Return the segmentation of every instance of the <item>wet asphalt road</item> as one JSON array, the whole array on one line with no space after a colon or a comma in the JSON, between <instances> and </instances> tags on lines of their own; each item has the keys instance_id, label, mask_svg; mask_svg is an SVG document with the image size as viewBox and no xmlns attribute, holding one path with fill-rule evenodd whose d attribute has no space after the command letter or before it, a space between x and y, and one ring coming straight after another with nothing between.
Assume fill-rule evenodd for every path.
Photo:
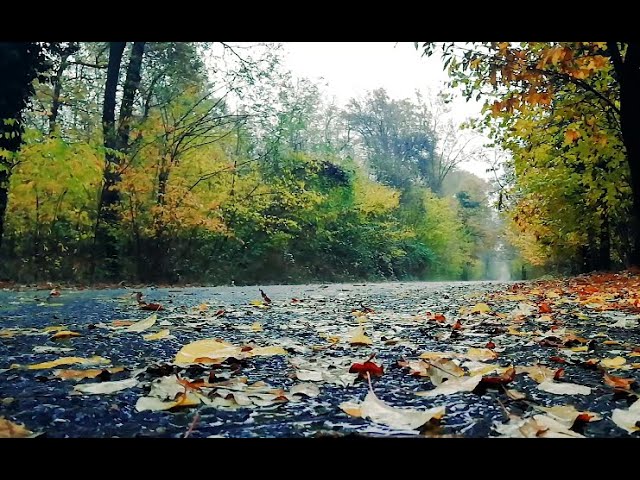
<instances>
[{"instance_id":1,"label":"wet asphalt road","mask_svg":"<svg viewBox=\"0 0 640 480\"><path fill-rule=\"evenodd\" d=\"M219 338L234 344L287 345L290 354L245 359L240 370L229 374L246 376L249 383L264 381L277 388L288 389L298 383L290 359L297 356L308 361L331 361L331 357L350 362L362 362L375 352L386 373L372 383L377 397L396 407L428 408L444 405L447 410L440 427L430 434L470 437L496 436L493 423L506 421L505 404L518 415L530 408L521 402L508 400L500 389L487 389L432 398L417 397L414 392L432 389L428 379L408 375L396 362L402 358L416 358L424 351L446 351L456 347L483 346L488 340L501 341L489 331L477 331L443 342L425 322L411 322L411 318L426 311L441 312L452 318L461 308L486 300L485 294L504 290L509 284L494 282L463 282L447 283L399 282L395 283L276 286L262 286L274 303L264 310L250 303L260 299L259 287L235 287L143 289L145 301L162 303L167 309L157 313L174 337L157 341L145 341L140 334L118 334L100 326L122 319L141 320L150 314L138 309L131 290L63 291L60 297L46 301L46 291L0 292L0 330L15 332L0 338L0 415L25 425L29 429L47 437L179 437L185 434L198 412L199 418L191 437L288 437L337 435L416 436L418 431L399 431L346 415L339 407L342 402L363 400L369 387L360 379L350 386L321 383L319 397L259 407L231 409L207 407L153 412L135 410L136 400L149 390L145 382L163 365L171 365L177 351L185 344L203 338ZM590 396L559 396L539 391L529 377L519 374L511 386L542 406L572 404L579 409L602 412L604 420L586 425L581 433L587 436L607 437L630 436L609 419L612 408L627 408L630 400L613 395L593 372L567 365L566 379L594 388ZM74 382L53 377L50 370L10 368L13 364L28 365L68 356L90 357L96 355L110 359L112 365L126 367L109 380L120 380L151 366L151 373L138 373L139 385L113 394L83 395L73 393ZM351 312L363 305L376 311L368 331L375 344L356 348L347 344L328 350L312 348L327 344L326 335L340 336L357 325ZM521 338L504 337L499 365L526 365L549 356L548 351ZM63 326L82 335L65 340L53 340L42 329L49 326ZM207 375L206 369L195 367L180 372L191 380ZM34 347L72 348L65 353L35 353ZM637 343L638 334L624 330L618 333ZM248 330L253 323L260 322L263 330L255 333ZM489 303L496 311L514 306ZM586 334L595 333L597 328L580 326ZM201 303L210 306L205 314L197 311ZM225 314L217 318L213 313L225 309ZM292 297L303 301L291 305ZM58 368L83 368L71 365ZM387 345L389 339L400 340Z\"/></svg>"}]
</instances>

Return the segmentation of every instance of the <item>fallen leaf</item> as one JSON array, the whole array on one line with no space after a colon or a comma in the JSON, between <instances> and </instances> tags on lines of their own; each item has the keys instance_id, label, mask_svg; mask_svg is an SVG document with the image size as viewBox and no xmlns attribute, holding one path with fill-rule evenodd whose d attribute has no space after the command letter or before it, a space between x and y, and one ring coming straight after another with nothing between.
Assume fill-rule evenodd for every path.
<instances>
[{"instance_id":1,"label":"fallen leaf","mask_svg":"<svg viewBox=\"0 0 640 480\"><path fill-rule=\"evenodd\" d=\"M139 397L135 406L136 410L140 412L148 410L151 411L157 411L168 410L172 408L183 407L187 407L200 405L201 399L197 394L189 392L185 394L184 392L179 394L176 400L170 401L164 401L157 397Z\"/></svg>"},{"instance_id":2,"label":"fallen leaf","mask_svg":"<svg viewBox=\"0 0 640 480\"><path fill-rule=\"evenodd\" d=\"M51 339L53 340L57 340L81 336L81 334L80 333L67 330L61 330L63 331L59 331L53 335L52 335Z\"/></svg>"},{"instance_id":3,"label":"fallen leaf","mask_svg":"<svg viewBox=\"0 0 640 480\"><path fill-rule=\"evenodd\" d=\"M374 377L378 377L382 376L384 372L382 366L379 366L373 362L369 361L365 361L364 363L355 363L349 368L349 373L358 373L361 378L366 378L367 373Z\"/></svg>"},{"instance_id":4,"label":"fallen leaf","mask_svg":"<svg viewBox=\"0 0 640 480\"><path fill-rule=\"evenodd\" d=\"M119 372L124 371L124 367L113 367L115 368L103 369L96 369L78 370L70 369L54 370L53 375L64 380L74 380L78 381L87 378L94 378L106 371L111 374Z\"/></svg>"},{"instance_id":5,"label":"fallen leaf","mask_svg":"<svg viewBox=\"0 0 640 480\"><path fill-rule=\"evenodd\" d=\"M600 363L603 367L615 369L620 367L626 363L626 359L622 357L618 356L618 357L602 359Z\"/></svg>"},{"instance_id":6,"label":"fallen leaf","mask_svg":"<svg viewBox=\"0 0 640 480\"><path fill-rule=\"evenodd\" d=\"M143 335L143 339L149 341L158 340L166 338L170 335L170 330L168 329L163 329L153 334L151 334Z\"/></svg>"},{"instance_id":7,"label":"fallen leaf","mask_svg":"<svg viewBox=\"0 0 640 480\"><path fill-rule=\"evenodd\" d=\"M149 328L155 324L157 320L157 316L158 315L154 314L143 320L137 322L125 328L123 331L128 332L141 332Z\"/></svg>"},{"instance_id":8,"label":"fallen leaf","mask_svg":"<svg viewBox=\"0 0 640 480\"><path fill-rule=\"evenodd\" d=\"M0 438L23 438L31 436L34 433L29 430L23 425L15 423L3 417L0 417Z\"/></svg>"},{"instance_id":9,"label":"fallen leaf","mask_svg":"<svg viewBox=\"0 0 640 480\"><path fill-rule=\"evenodd\" d=\"M259 322L254 322L251 326L251 330L255 332L263 331L262 326Z\"/></svg>"},{"instance_id":10,"label":"fallen leaf","mask_svg":"<svg viewBox=\"0 0 640 480\"><path fill-rule=\"evenodd\" d=\"M523 393L513 389L505 389L505 393L506 393L508 397L514 400L518 400L525 399L527 395Z\"/></svg>"},{"instance_id":11,"label":"fallen leaf","mask_svg":"<svg viewBox=\"0 0 640 480\"><path fill-rule=\"evenodd\" d=\"M106 382L76 385L73 390L86 394L109 394L113 393L136 386L138 382L135 378L131 378L123 380Z\"/></svg>"},{"instance_id":12,"label":"fallen leaf","mask_svg":"<svg viewBox=\"0 0 640 480\"><path fill-rule=\"evenodd\" d=\"M491 311L491 308L485 303L477 303L476 305L471 308L470 313L487 313Z\"/></svg>"},{"instance_id":13,"label":"fallen leaf","mask_svg":"<svg viewBox=\"0 0 640 480\"><path fill-rule=\"evenodd\" d=\"M179 365L186 365L194 363L201 363L196 360L206 358L212 360L207 363L221 363L229 357L240 358L245 358L241 348L220 340L214 339L205 339L189 343L181 348L176 355L174 362Z\"/></svg>"},{"instance_id":14,"label":"fallen leaf","mask_svg":"<svg viewBox=\"0 0 640 480\"><path fill-rule=\"evenodd\" d=\"M547 314L552 313L552 310L548 303L547 303L544 302L539 305L539 313L542 314Z\"/></svg>"},{"instance_id":15,"label":"fallen leaf","mask_svg":"<svg viewBox=\"0 0 640 480\"><path fill-rule=\"evenodd\" d=\"M573 394L585 395L589 395L591 392L591 388L586 386L571 383L563 382L555 382L551 380L546 380L538 385L538 389L549 393L558 394L575 395Z\"/></svg>"},{"instance_id":16,"label":"fallen leaf","mask_svg":"<svg viewBox=\"0 0 640 480\"><path fill-rule=\"evenodd\" d=\"M320 393L319 387L313 384L307 383L300 383L293 386L289 391L290 395L304 395L308 397L317 397Z\"/></svg>"},{"instance_id":17,"label":"fallen leaf","mask_svg":"<svg viewBox=\"0 0 640 480\"><path fill-rule=\"evenodd\" d=\"M365 334L364 327L359 326L361 327L357 327L348 333L348 342L352 345L370 345L374 342Z\"/></svg>"},{"instance_id":18,"label":"fallen leaf","mask_svg":"<svg viewBox=\"0 0 640 480\"><path fill-rule=\"evenodd\" d=\"M447 395L462 392L469 392L475 389L482 379L481 374L469 377L454 377L449 379L442 383L434 389L429 391L417 392L416 395L429 398L441 395Z\"/></svg>"},{"instance_id":19,"label":"fallen leaf","mask_svg":"<svg viewBox=\"0 0 640 480\"><path fill-rule=\"evenodd\" d=\"M284 355L287 355L287 351L280 346L269 346L265 347L255 347L246 353L251 357L258 356Z\"/></svg>"},{"instance_id":20,"label":"fallen leaf","mask_svg":"<svg viewBox=\"0 0 640 480\"><path fill-rule=\"evenodd\" d=\"M131 320L115 320L112 322L113 326L120 327L133 325L135 322Z\"/></svg>"},{"instance_id":21,"label":"fallen leaf","mask_svg":"<svg viewBox=\"0 0 640 480\"><path fill-rule=\"evenodd\" d=\"M496 359L499 355L494 351L487 348L469 348L465 354L466 357L472 360L480 361Z\"/></svg>"},{"instance_id":22,"label":"fallen leaf","mask_svg":"<svg viewBox=\"0 0 640 480\"><path fill-rule=\"evenodd\" d=\"M625 390L630 390L631 386L636 380L633 378L624 378L611 375L604 373L604 383L609 386Z\"/></svg>"},{"instance_id":23,"label":"fallen leaf","mask_svg":"<svg viewBox=\"0 0 640 480\"><path fill-rule=\"evenodd\" d=\"M524 373L528 374L532 379L538 383L541 383L554 378L556 370L545 366L539 365L535 365L531 366L527 366L523 367L520 366L516 367L516 374Z\"/></svg>"},{"instance_id":24,"label":"fallen leaf","mask_svg":"<svg viewBox=\"0 0 640 480\"><path fill-rule=\"evenodd\" d=\"M499 375L487 376L483 376L481 380L482 384L497 385L504 385L514 380L516 372L515 368L511 367L506 370L506 371Z\"/></svg>"},{"instance_id":25,"label":"fallen leaf","mask_svg":"<svg viewBox=\"0 0 640 480\"><path fill-rule=\"evenodd\" d=\"M461 377L465 375L465 371L454 361L449 359L435 359L428 362L427 373L433 385L438 386L447 380L454 377Z\"/></svg>"},{"instance_id":26,"label":"fallen leaf","mask_svg":"<svg viewBox=\"0 0 640 480\"><path fill-rule=\"evenodd\" d=\"M567 428L571 428L575 422L577 420L581 417L589 422L601 420L602 417L596 413L585 411L578 411L573 405L561 405L563 406L543 407L538 407L542 410L546 412L548 416L561 423Z\"/></svg>"},{"instance_id":27,"label":"fallen leaf","mask_svg":"<svg viewBox=\"0 0 640 480\"><path fill-rule=\"evenodd\" d=\"M110 363L110 360L99 356L95 356L90 358L72 357L64 357L51 361L27 366L26 369L47 369L52 368L63 365L78 364L88 365L99 364L106 364Z\"/></svg>"},{"instance_id":28,"label":"fallen leaf","mask_svg":"<svg viewBox=\"0 0 640 480\"><path fill-rule=\"evenodd\" d=\"M165 309L161 304L153 303L146 303L141 305L138 307L142 310L154 311L155 312L165 310Z\"/></svg>"},{"instance_id":29,"label":"fallen leaf","mask_svg":"<svg viewBox=\"0 0 640 480\"><path fill-rule=\"evenodd\" d=\"M619 409L614 409L611 418L616 425L630 433L640 431L640 400L636 400L627 410Z\"/></svg>"},{"instance_id":30,"label":"fallen leaf","mask_svg":"<svg viewBox=\"0 0 640 480\"><path fill-rule=\"evenodd\" d=\"M389 427L393 429L402 430L414 430L419 428L428 422L433 419L440 419L445 413L445 406L436 407L426 410L421 410L405 408L399 408L393 407L382 401L376 396L374 392L370 389L362 403L346 402L341 405L342 410L346 413L350 415L354 412L358 416Z\"/></svg>"}]
</instances>

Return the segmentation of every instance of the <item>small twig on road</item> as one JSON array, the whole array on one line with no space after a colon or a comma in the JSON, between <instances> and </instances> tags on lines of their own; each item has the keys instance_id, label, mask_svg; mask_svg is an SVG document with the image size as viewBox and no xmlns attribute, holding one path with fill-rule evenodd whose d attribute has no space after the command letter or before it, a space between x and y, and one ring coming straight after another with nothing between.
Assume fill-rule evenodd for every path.
<instances>
[{"instance_id":1,"label":"small twig on road","mask_svg":"<svg viewBox=\"0 0 640 480\"><path fill-rule=\"evenodd\" d=\"M198 412L197 411L192 422L187 432L185 433L183 438L188 438L196 427L199 422L200 418L200 413Z\"/></svg>"}]
</instances>

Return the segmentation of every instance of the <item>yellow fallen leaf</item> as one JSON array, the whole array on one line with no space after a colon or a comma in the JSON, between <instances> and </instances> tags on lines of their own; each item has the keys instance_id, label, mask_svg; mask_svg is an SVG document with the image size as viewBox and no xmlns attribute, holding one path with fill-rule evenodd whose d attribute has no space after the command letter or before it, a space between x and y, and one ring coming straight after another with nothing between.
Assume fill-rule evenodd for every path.
<instances>
[{"instance_id":1,"label":"yellow fallen leaf","mask_svg":"<svg viewBox=\"0 0 640 480\"><path fill-rule=\"evenodd\" d=\"M478 303L470 309L470 313L487 313L491 311L491 308L485 303Z\"/></svg>"},{"instance_id":2,"label":"yellow fallen leaf","mask_svg":"<svg viewBox=\"0 0 640 480\"><path fill-rule=\"evenodd\" d=\"M26 369L47 369L52 368L63 365L78 364L88 365L97 364L106 364L110 363L110 360L99 356L95 356L90 358L74 357L62 357L55 360L27 366Z\"/></svg>"},{"instance_id":3,"label":"yellow fallen leaf","mask_svg":"<svg viewBox=\"0 0 640 480\"><path fill-rule=\"evenodd\" d=\"M520 294L515 294L511 295L508 295L506 298L511 301L524 301L528 300L527 296Z\"/></svg>"},{"instance_id":4,"label":"yellow fallen leaf","mask_svg":"<svg viewBox=\"0 0 640 480\"><path fill-rule=\"evenodd\" d=\"M220 340L212 339L206 339L193 342L186 345L181 348L175 356L174 363L181 365L187 365L193 363L198 363L196 359L207 358L212 361L208 363L221 363L229 357L240 358L245 358L241 348Z\"/></svg>"},{"instance_id":5,"label":"yellow fallen leaf","mask_svg":"<svg viewBox=\"0 0 640 480\"><path fill-rule=\"evenodd\" d=\"M164 401L157 397L153 397L149 396L145 397L140 397L137 401L135 406L136 410L140 412L146 410L155 411L168 410L172 408L198 406L201 402L200 398L196 393L188 392L185 394L180 394L177 400L171 401Z\"/></svg>"},{"instance_id":6,"label":"yellow fallen leaf","mask_svg":"<svg viewBox=\"0 0 640 480\"><path fill-rule=\"evenodd\" d=\"M78 381L87 378L94 378L101 374L105 370L112 374L123 371L125 369L122 367L113 367L115 368L103 369L94 369L80 370L68 369L56 370L53 372L54 376L55 376L64 380L74 380Z\"/></svg>"},{"instance_id":7,"label":"yellow fallen leaf","mask_svg":"<svg viewBox=\"0 0 640 480\"><path fill-rule=\"evenodd\" d=\"M266 347L256 347L246 353L250 356L262 356L281 355L285 355L288 353L282 347L278 346L270 346Z\"/></svg>"},{"instance_id":8,"label":"yellow fallen leaf","mask_svg":"<svg viewBox=\"0 0 640 480\"><path fill-rule=\"evenodd\" d=\"M556 372L556 370L545 366L539 365L535 365L531 366L516 366L516 374L527 373L535 382L540 383L553 379Z\"/></svg>"},{"instance_id":9,"label":"yellow fallen leaf","mask_svg":"<svg viewBox=\"0 0 640 480\"><path fill-rule=\"evenodd\" d=\"M600 364L605 367L608 368L615 368L613 369L620 367L626 363L626 359L622 357L618 356L613 358L608 358L601 360Z\"/></svg>"},{"instance_id":10,"label":"yellow fallen leaf","mask_svg":"<svg viewBox=\"0 0 640 480\"><path fill-rule=\"evenodd\" d=\"M13 422L4 418L5 417L0 417L0 438L24 438L32 435L32 432L25 428L25 426Z\"/></svg>"},{"instance_id":11,"label":"yellow fallen leaf","mask_svg":"<svg viewBox=\"0 0 640 480\"><path fill-rule=\"evenodd\" d=\"M620 345L621 343L621 342L613 340L607 340L603 342L603 344L608 345Z\"/></svg>"},{"instance_id":12,"label":"yellow fallen leaf","mask_svg":"<svg viewBox=\"0 0 640 480\"><path fill-rule=\"evenodd\" d=\"M360 326L352 330L348 335L348 340L351 345L370 345L373 343L371 338L367 337L364 330L364 327Z\"/></svg>"},{"instance_id":13,"label":"yellow fallen leaf","mask_svg":"<svg viewBox=\"0 0 640 480\"><path fill-rule=\"evenodd\" d=\"M263 331L262 326L259 322L254 322L251 326L251 330L255 332Z\"/></svg>"},{"instance_id":14,"label":"yellow fallen leaf","mask_svg":"<svg viewBox=\"0 0 640 480\"><path fill-rule=\"evenodd\" d=\"M59 331L52 336L51 339L54 340L59 339L63 339L73 337L81 336L81 334L79 333L67 330L61 330L63 331Z\"/></svg>"},{"instance_id":15,"label":"yellow fallen leaf","mask_svg":"<svg viewBox=\"0 0 640 480\"><path fill-rule=\"evenodd\" d=\"M153 334L143 335L143 339L148 341L157 340L163 339L169 336L171 330L167 329L163 329Z\"/></svg>"},{"instance_id":16,"label":"yellow fallen leaf","mask_svg":"<svg viewBox=\"0 0 640 480\"><path fill-rule=\"evenodd\" d=\"M203 303L198 306L198 310L201 312L206 312L208 309L208 305L204 303Z\"/></svg>"},{"instance_id":17,"label":"yellow fallen leaf","mask_svg":"<svg viewBox=\"0 0 640 480\"><path fill-rule=\"evenodd\" d=\"M11 338L15 336L18 332L18 330L12 329L4 329L0 330L0 338Z\"/></svg>"},{"instance_id":18,"label":"yellow fallen leaf","mask_svg":"<svg viewBox=\"0 0 640 480\"><path fill-rule=\"evenodd\" d=\"M125 328L123 331L130 332L141 332L149 328L155 324L157 319L157 314L152 314L147 318L143 320L137 322Z\"/></svg>"},{"instance_id":19,"label":"yellow fallen leaf","mask_svg":"<svg viewBox=\"0 0 640 480\"><path fill-rule=\"evenodd\" d=\"M356 417L360 417L362 416L360 406L361 404L357 402L344 402L340 404L340 408L346 413L351 416Z\"/></svg>"},{"instance_id":20,"label":"yellow fallen leaf","mask_svg":"<svg viewBox=\"0 0 640 480\"><path fill-rule=\"evenodd\" d=\"M571 351L578 352L584 352L588 351L588 346L584 345L585 346L580 346L571 348Z\"/></svg>"},{"instance_id":21,"label":"yellow fallen leaf","mask_svg":"<svg viewBox=\"0 0 640 480\"><path fill-rule=\"evenodd\" d=\"M55 332L63 330L67 329L66 328L65 326L49 326L42 329L43 332Z\"/></svg>"},{"instance_id":22,"label":"yellow fallen leaf","mask_svg":"<svg viewBox=\"0 0 640 480\"><path fill-rule=\"evenodd\" d=\"M467 358L478 361L496 359L499 355L491 349L483 348L469 348L465 354Z\"/></svg>"},{"instance_id":23,"label":"yellow fallen leaf","mask_svg":"<svg viewBox=\"0 0 640 480\"><path fill-rule=\"evenodd\" d=\"M628 356L635 357L636 357L640 356L640 352L632 352L628 354Z\"/></svg>"},{"instance_id":24,"label":"yellow fallen leaf","mask_svg":"<svg viewBox=\"0 0 640 480\"><path fill-rule=\"evenodd\" d=\"M529 335L528 333L519 331L518 329L511 325L508 328L507 333L512 335L523 336Z\"/></svg>"}]
</instances>

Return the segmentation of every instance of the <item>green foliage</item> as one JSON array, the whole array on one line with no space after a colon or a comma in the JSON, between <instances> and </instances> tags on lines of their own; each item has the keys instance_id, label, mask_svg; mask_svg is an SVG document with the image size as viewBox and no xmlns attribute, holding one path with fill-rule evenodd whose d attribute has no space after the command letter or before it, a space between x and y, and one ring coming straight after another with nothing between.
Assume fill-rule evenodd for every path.
<instances>
[{"instance_id":1,"label":"green foliage","mask_svg":"<svg viewBox=\"0 0 640 480\"><path fill-rule=\"evenodd\" d=\"M127 148L121 150L103 148L100 88L104 88L105 44L80 44L80 49L58 59L54 87L38 83L24 146L13 159L5 250L5 271L18 281L62 280L99 280L107 273L101 265L92 273L89 262L95 254L97 212L105 168L114 168L118 201L112 210L119 221L111 227L124 280L152 282L185 282L234 283L406 279L482 278L487 272L486 261L495 251L486 183L469 174L465 176L447 161L437 132L428 125L432 113L423 101L391 100L382 92L373 93L376 101L365 109L383 105L381 116L393 141L385 148L383 136L368 140L370 149L352 141L353 107L349 113L323 101L321 88L309 81L292 82L283 72L257 73L245 61L236 72L238 89L252 101L229 107L226 88L234 87L232 73L219 85L202 57L202 46L175 43L149 44L144 59L140 87L135 99ZM51 123L51 105L60 99L58 117ZM449 128L446 141L455 144L455 130ZM271 78L271 87L250 88ZM106 156L119 160L108 165Z\"/></svg>"}]
</instances>

